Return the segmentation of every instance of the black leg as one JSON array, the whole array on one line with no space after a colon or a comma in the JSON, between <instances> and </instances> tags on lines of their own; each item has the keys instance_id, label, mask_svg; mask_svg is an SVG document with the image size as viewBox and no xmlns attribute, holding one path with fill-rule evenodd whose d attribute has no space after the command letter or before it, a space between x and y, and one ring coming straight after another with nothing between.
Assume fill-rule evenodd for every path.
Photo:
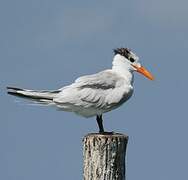
<instances>
[{"instance_id":1,"label":"black leg","mask_svg":"<svg viewBox=\"0 0 188 180\"><path fill-rule=\"evenodd\" d=\"M99 133L103 133L104 131L103 124L102 115L97 115L96 119L98 124L99 129Z\"/></svg>"}]
</instances>

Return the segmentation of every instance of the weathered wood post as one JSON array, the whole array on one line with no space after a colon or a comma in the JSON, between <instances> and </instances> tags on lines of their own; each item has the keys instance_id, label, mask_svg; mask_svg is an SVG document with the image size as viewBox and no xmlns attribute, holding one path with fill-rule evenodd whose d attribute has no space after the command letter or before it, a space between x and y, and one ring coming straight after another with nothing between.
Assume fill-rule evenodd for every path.
<instances>
[{"instance_id":1,"label":"weathered wood post","mask_svg":"<svg viewBox=\"0 0 188 180\"><path fill-rule=\"evenodd\" d=\"M121 134L114 133L110 134L106 133L107 134L92 133L94 134L89 134L84 137L83 142L83 149L84 163L83 172L84 180L125 180L125 161L126 149L128 140L128 136Z\"/></svg>"}]
</instances>

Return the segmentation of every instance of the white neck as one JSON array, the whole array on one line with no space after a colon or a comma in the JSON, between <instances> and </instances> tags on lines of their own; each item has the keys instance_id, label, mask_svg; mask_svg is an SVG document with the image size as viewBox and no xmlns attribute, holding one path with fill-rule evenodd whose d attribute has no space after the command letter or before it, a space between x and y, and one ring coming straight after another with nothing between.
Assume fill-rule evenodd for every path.
<instances>
[{"instance_id":1,"label":"white neck","mask_svg":"<svg viewBox=\"0 0 188 180\"><path fill-rule=\"evenodd\" d=\"M116 55L113 60L112 65L112 70L114 71L124 78L127 82L128 83L132 84L133 82L134 77L133 75L133 71L130 67L130 65L126 63L124 59L121 58L121 56Z\"/></svg>"}]
</instances>

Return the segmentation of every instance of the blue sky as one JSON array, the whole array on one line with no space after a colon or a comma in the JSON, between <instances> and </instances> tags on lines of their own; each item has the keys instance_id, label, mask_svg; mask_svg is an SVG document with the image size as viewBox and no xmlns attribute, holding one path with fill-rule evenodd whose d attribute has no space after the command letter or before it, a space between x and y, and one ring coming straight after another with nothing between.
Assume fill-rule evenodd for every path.
<instances>
[{"instance_id":1,"label":"blue sky","mask_svg":"<svg viewBox=\"0 0 188 180\"><path fill-rule=\"evenodd\" d=\"M112 49L119 47L128 47L135 51L143 65L155 75L156 80L152 82L135 73L134 96L120 108L104 115L104 125L107 130L128 134L130 138L127 153L127 179L138 179L166 180L187 179L188 144L187 139L188 135L187 126L187 97L188 87L187 80L188 54L188 40L187 36L188 28L188 2L184 0L175 1L165 0L150 0L114 1L110 0L90 2L86 1L34 0L29 1L25 0L10 1L0 0L0 47L1 51L0 56L0 99L1 112L0 125L0 141L1 145L0 152L0 179L9 180L74 179L82 179L82 137L88 133L97 131L97 126L94 118L86 119L70 113L57 111L53 108L28 105L28 102L7 95L5 87L9 85L34 89L57 89L72 82L79 76L96 72L110 67L113 55Z\"/></svg>"}]
</instances>

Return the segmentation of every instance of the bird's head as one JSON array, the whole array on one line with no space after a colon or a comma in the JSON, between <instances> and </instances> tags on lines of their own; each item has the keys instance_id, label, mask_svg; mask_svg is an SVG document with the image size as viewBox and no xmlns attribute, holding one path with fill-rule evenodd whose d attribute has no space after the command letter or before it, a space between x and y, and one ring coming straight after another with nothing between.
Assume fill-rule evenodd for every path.
<instances>
[{"instance_id":1,"label":"bird's head","mask_svg":"<svg viewBox=\"0 0 188 180\"><path fill-rule=\"evenodd\" d=\"M129 49L127 48L116 48L118 49L114 49L114 56L113 65L118 66L120 66L131 71L131 72L136 71L142 74L146 77L151 80L154 80L154 78L152 74L142 66L139 62L139 57Z\"/></svg>"}]
</instances>

